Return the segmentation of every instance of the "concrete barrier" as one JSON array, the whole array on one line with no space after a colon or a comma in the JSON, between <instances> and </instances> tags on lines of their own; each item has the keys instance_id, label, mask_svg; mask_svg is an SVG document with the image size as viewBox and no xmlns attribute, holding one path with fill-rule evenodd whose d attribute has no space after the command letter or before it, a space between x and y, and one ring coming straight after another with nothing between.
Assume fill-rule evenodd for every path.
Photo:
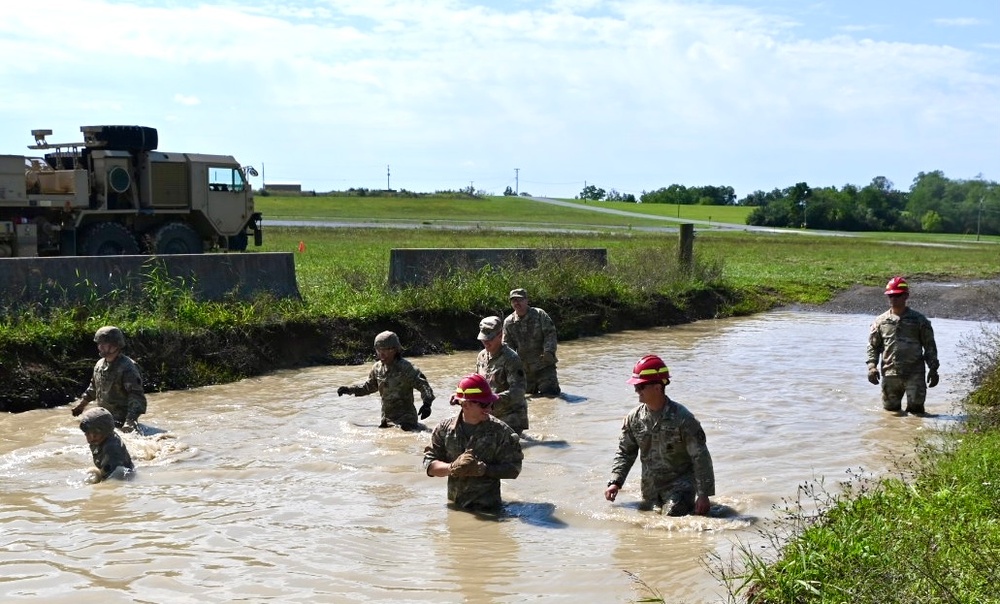
<instances>
[{"instance_id":1,"label":"concrete barrier","mask_svg":"<svg viewBox=\"0 0 1000 604\"><path fill-rule=\"evenodd\" d=\"M564 262L571 260L591 264L596 267L607 267L607 250L602 248L555 249L507 248L416 248L412 249L391 249L389 283L391 287L416 286L430 284L434 279L443 278L456 271L467 271L476 272L485 267L513 267L529 269L542 264Z\"/></svg>"},{"instance_id":2,"label":"concrete barrier","mask_svg":"<svg viewBox=\"0 0 1000 604\"><path fill-rule=\"evenodd\" d=\"M248 300L261 293L268 293L278 298L300 298L295 275L294 258L292 253L255 253L173 255L13 258L0 259L0 283L4 284L0 296L0 304L8 308L17 308L32 304L55 305L88 302L114 293L125 299L140 297L159 287L179 286L191 289L196 300L215 301L229 299Z\"/></svg>"}]
</instances>

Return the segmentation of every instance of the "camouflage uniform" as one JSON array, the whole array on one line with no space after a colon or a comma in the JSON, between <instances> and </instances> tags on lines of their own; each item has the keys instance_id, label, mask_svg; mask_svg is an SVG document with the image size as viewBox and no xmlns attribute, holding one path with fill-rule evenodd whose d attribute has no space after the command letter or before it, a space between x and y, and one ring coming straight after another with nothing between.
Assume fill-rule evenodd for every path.
<instances>
[{"instance_id":1,"label":"camouflage uniform","mask_svg":"<svg viewBox=\"0 0 1000 604\"><path fill-rule=\"evenodd\" d=\"M512 313L505 318L503 328L504 343L511 347L521 359L526 377L526 393L531 394L556 395L560 393L556 367L557 334L553 321L544 310L536 307L529 307L523 317L518 317L516 313Z\"/></svg>"},{"instance_id":2,"label":"camouflage uniform","mask_svg":"<svg viewBox=\"0 0 1000 604\"><path fill-rule=\"evenodd\" d=\"M126 421L136 421L138 417L146 412L147 406L146 398L143 391L142 380L138 367L131 358L120 354L111 363L102 358L96 362L90 384L80 399L87 402L96 401L99 406L111 412L118 427L122 427Z\"/></svg>"},{"instance_id":3,"label":"camouflage uniform","mask_svg":"<svg viewBox=\"0 0 1000 604\"><path fill-rule=\"evenodd\" d=\"M471 510L497 511L502 505L500 494L500 479L515 479L521 471L523 456L518 436L504 423L491 416L474 426L464 423L459 415L440 422L433 432L430 445L425 448L423 463L424 470L428 473L431 462L436 461L451 463L468 449L472 449L476 457L487 465L486 474L481 477L448 477L447 497L457 508Z\"/></svg>"},{"instance_id":4,"label":"camouflage uniform","mask_svg":"<svg viewBox=\"0 0 1000 604\"><path fill-rule=\"evenodd\" d=\"M361 396L369 395L377 391L381 397L381 427L398 426L405 430L419 430L418 417L414 404L413 389L419 390L424 404L434 398L433 390L423 373L402 357L398 357L389 365L377 360L370 371L367 382L346 387L346 393Z\"/></svg>"},{"instance_id":5,"label":"camouflage uniform","mask_svg":"<svg viewBox=\"0 0 1000 604\"><path fill-rule=\"evenodd\" d=\"M505 344L501 344L498 354L491 358L487 350L482 350L478 353L476 372L488 380L492 389L499 399L494 405L492 415L506 423L515 432L519 434L529 427L525 391L525 374L519 355Z\"/></svg>"},{"instance_id":6,"label":"camouflage uniform","mask_svg":"<svg viewBox=\"0 0 1000 604\"><path fill-rule=\"evenodd\" d=\"M102 480L107 478L120 466L134 471L134 466L129 453L120 437L114 430L114 419L106 409L100 407L84 411L79 425L84 432L102 435L104 439L99 443L89 445L95 466L100 470Z\"/></svg>"},{"instance_id":7,"label":"camouflage uniform","mask_svg":"<svg viewBox=\"0 0 1000 604\"><path fill-rule=\"evenodd\" d=\"M889 310L877 317L871 326L867 350L867 364L870 369L880 364L883 378L881 382L883 406L888 411L900 411L904 392L907 398L907 412L914 413L923 413L927 389L925 367L935 373L939 367L936 344L931 323L924 315L908 307L899 317Z\"/></svg>"},{"instance_id":8,"label":"camouflage uniform","mask_svg":"<svg viewBox=\"0 0 1000 604\"><path fill-rule=\"evenodd\" d=\"M612 470L612 483L622 486L638 454L642 467L641 485L642 499L640 509L648 510L657 505L662 506L663 512L674 517L693 512L696 496L711 496L715 494L714 470L703 429L691 412L668 397L666 406L660 412L652 412L642 403L625 417Z\"/></svg>"}]
</instances>

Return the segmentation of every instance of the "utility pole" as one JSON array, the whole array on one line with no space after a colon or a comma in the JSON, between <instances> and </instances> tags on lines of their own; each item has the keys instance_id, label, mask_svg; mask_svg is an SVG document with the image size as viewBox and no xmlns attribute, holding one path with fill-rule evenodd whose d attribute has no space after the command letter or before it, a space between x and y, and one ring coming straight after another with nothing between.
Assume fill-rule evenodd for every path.
<instances>
[{"instance_id":1,"label":"utility pole","mask_svg":"<svg viewBox=\"0 0 1000 604\"><path fill-rule=\"evenodd\" d=\"M982 195L980 196L979 209L977 219L977 237L976 241L979 242L980 240L980 236L981 216L983 208L984 197Z\"/></svg>"},{"instance_id":2,"label":"utility pole","mask_svg":"<svg viewBox=\"0 0 1000 604\"><path fill-rule=\"evenodd\" d=\"M519 195L519 168L515 168L515 195Z\"/></svg>"},{"instance_id":3,"label":"utility pole","mask_svg":"<svg viewBox=\"0 0 1000 604\"><path fill-rule=\"evenodd\" d=\"M387 192L391 191L390 180L390 167L387 163Z\"/></svg>"}]
</instances>

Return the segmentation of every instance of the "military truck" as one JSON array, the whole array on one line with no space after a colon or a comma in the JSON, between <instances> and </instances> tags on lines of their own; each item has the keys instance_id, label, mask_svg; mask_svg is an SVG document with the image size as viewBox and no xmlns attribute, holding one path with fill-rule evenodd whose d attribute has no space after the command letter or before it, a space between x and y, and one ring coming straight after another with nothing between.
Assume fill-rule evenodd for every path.
<instances>
[{"instance_id":1,"label":"military truck","mask_svg":"<svg viewBox=\"0 0 1000 604\"><path fill-rule=\"evenodd\" d=\"M83 142L51 143L45 138L52 135L52 130L31 130L35 143L27 148L43 152L40 157L0 155L0 257L132 255L139 254L191 254L217 250L246 251L251 233L256 246L262 243L261 214L255 210L249 177L258 175L252 166L243 167L231 156L157 151L158 131L148 126L81 126Z\"/></svg>"}]
</instances>

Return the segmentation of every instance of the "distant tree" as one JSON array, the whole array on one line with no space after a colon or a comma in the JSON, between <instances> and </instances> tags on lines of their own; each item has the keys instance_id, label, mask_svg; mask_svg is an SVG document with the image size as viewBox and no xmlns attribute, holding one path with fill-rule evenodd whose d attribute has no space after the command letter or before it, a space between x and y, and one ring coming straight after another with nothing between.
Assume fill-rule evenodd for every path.
<instances>
[{"instance_id":1,"label":"distant tree","mask_svg":"<svg viewBox=\"0 0 1000 604\"><path fill-rule=\"evenodd\" d=\"M599 201L604 199L606 195L606 191L593 185L587 185L582 190L578 198L580 199L587 200Z\"/></svg>"}]
</instances>

